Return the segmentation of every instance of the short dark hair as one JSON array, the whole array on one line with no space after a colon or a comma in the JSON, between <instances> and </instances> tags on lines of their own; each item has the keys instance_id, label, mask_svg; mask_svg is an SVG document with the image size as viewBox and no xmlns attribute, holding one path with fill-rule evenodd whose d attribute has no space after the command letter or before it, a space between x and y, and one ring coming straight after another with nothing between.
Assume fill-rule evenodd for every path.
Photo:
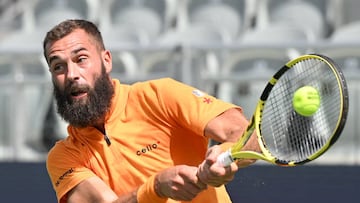
<instances>
[{"instance_id":1,"label":"short dark hair","mask_svg":"<svg viewBox=\"0 0 360 203\"><path fill-rule=\"evenodd\" d=\"M56 41L61 39L77 29L81 29L83 30L95 39L96 42L100 49L104 51L105 47L101 33L95 24L89 21L80 19L69 19L71 20L66 20L57 25L48 32L47 33L43 42L43 53L46 59L47 59L47 46L50 45Z\"/></svg>"}]
</instances>

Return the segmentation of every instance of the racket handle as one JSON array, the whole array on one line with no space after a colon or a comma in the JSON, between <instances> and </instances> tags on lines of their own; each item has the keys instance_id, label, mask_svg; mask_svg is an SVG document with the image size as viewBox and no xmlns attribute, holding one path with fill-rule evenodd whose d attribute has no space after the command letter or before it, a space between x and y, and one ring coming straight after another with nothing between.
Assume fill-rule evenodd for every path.
<instances>
[{"instance_id":1,"label":"racket handle","mask_svg":"<svg viewBox=\"0 0 360 203\"><path fill-rule=\"evenodd\" d=\"M219 155L216 162L220 165L224 166L228 166L234 161L231 155L231 151L230 149L224 152Z\"/></svg>"}]
</instances>

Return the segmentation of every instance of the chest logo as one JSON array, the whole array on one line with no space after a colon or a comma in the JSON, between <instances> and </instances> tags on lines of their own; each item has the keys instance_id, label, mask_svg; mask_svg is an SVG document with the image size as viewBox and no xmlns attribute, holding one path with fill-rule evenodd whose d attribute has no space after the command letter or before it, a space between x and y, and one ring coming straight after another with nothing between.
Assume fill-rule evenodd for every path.
<instances>
[{"instance_id":1,"label":"chest logo","mask_svg":"<svg viewBox=\"0 0 360 203\"><path fill-rule=\"evenodd\" d=\"M136 152L137 155L140 156L147 153L157 149L160 143L158 140L156 143L150 144L145 146L141 149L137 151Z\"/></svg>"}]
</instances>

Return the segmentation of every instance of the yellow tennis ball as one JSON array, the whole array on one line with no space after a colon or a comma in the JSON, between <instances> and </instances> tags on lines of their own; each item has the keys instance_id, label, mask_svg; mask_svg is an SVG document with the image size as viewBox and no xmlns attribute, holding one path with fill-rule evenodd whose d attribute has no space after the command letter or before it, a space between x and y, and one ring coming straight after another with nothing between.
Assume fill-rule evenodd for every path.
<instances>
[{"instance_id":1,"label":"yellow tennis ball","mask_svg":"<svg viewBox=\"0 0 360 203\"><path fill-rule=\"evenodd\" d=\"M312 115L319 109L320 105L320 97L319 93L314 87L308 86L304 86L295 91L293 98L293 107L295 111L299 114L303 116L310 116Z\"/></svg>"}]
</instances>

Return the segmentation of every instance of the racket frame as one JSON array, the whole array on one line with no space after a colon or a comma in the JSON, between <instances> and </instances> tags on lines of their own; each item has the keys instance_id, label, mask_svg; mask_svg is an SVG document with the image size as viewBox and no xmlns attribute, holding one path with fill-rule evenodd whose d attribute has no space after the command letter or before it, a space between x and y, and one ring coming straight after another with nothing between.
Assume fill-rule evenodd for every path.
<instances>
[{"instance_id":1,"label":"racket frame","mask_svg":"<svg viewBox=\"0 0 360 203\"><path fill-rule=\"evenodd\" d=\"M317 54L307 54L290 61L277 71L269 81L265 87L261 95L252 118L246 130L236 143L229 149L220 155L217 162L225 166L229 165L233 162L239 159L260 159L277 165L286 166L294 166L304 164L317 158L329 149L336 141L340 135L344 127L348 111L348 94L346 82L342 72L338 69L336 64L328 57ZM260 131L261 127L262 113L266 102L272 89L283 74L290 69L296 64L301 61L310 58L315 58L322 61L328 65L336 75L337 82L343 88L339 88L341 100L340 105L341 111L341 115L336 125L334 134L329 139L319 150L304 160L299 162L291 161L289 162L278 159L272 155L266 147ZM241 151L242 148L247 142L255 130L257 138L262 154L254 151Z\"/></svg>"}]
</instances>

